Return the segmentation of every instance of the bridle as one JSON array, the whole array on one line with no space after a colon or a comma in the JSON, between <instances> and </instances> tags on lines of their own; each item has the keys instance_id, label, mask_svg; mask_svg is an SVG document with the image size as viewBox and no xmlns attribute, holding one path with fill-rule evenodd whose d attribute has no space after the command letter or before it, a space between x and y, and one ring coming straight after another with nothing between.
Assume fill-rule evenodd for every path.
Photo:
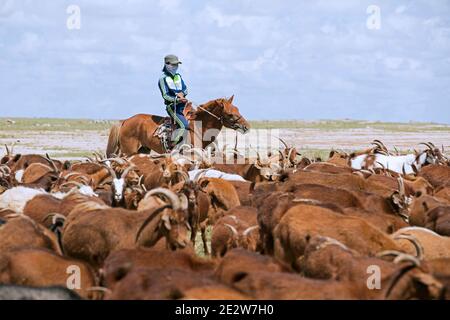
<instances>
[{"instance_id":1,"label":"bridle","mask_svg":"<svg viewBox=\"0 0 450 320\"><path fill-rule=\"evenodd\" d=\"M212 116L216 119L223 125L228 124L230 128L231 128L235 129L237 126L237 124L242 117L242 115L241 115L231 123L222 116L219 117L208 110L199 105L198 105L192 101L190 101L195 107L207 113Z\"/></svg>"}]
</instances>

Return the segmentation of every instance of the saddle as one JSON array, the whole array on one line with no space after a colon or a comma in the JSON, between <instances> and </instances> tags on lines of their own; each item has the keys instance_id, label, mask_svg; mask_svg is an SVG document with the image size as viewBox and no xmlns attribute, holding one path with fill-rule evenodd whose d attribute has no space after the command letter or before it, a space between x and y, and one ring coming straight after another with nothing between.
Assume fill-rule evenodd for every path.
<instances>
[{"instance_id":1,"label":"saddle","mask_svg":"<svg viewBox=\"0 0 450 320\"><path fill-rule=\"evenodd\" d=\"M171 138L173 133L177 128L176 124L170 116L166 116L158 127L155 131L154 136L159 137L162 145L165 149L166 153L170 152L174 146ZM194 114L195 110L192 105L192 102L188 102L185 108L183 113L187 120L191 120L192 115Z\"/></svg>"},{"instance_id":2,"label":"saddle","mask_svg":"<svg viewBox=\"0 0 450 320\"><path fill-rule=\"evenodd\" d=\"M161 143L164 148L166 153L171 151L172 147L172 142L171 140L172 134L176 129L176 125L171 117L164 117L162 122L161 123L155 131L154 136L158 137L160 139Z\"/></svg>"}]
</instances>

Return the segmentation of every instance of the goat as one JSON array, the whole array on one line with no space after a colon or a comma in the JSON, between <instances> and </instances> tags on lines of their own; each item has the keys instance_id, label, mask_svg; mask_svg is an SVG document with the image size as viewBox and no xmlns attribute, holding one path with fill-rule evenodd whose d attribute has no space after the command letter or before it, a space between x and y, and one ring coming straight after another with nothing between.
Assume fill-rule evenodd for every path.
<instances>
[{"instance_id":1,"label":"goat","mask_svg":"<svg viewBox=\"0 0 450 320\"><path fill-rule=\"evenodd\" d=\"M274 242L275 256L281 260L291 265L296 269L298 268L298 263L297 259L303 255L308 240L311 236L318 235L326 236L337 239L347 246L365 255L373 255L383 250L398 250L398 247L392 239L377 228L362 219L355 217L349 217L321 207L301 204L290 208L283 216L273 232Z\"/></svg>"},{"instance_id":2,"label":"goat","mask_svg":"<svg viewBox=\"0 0 450 320\"><path fill-rule=\"evenodd\" d=\"M211 239L211 243L212 255L215 257L222 257L229 249L233 248L240 247L254 251L256 252L259 241L259 233L258 231L259 227L256 220L256 209L249 207L237 207L227 213L227 215L219 219L214 226ZM251 223L245 222L243 215L248 215L249 212L253 218L246 220L252 220Z\"/></svg>"},{"instance_id":3,"label":"goat","mask_svg":"<svg viewBox=\"0 0 450 320\"><path fill-rule=\"evenodd\" d=\"M412 254L417 250L404 236L411 236L416 239L422 248L423 252L423 259L428 260L440 258L450 258L450 238L440 235L428 229L420 227L405 227L395 232L391 237L404 252Z\"/></svg>"},{"instance_id":4,"label":"goat","mask_svg":"<svg viewBox=\"0 0 450 320\"><path fill-rule=\"evenodd\" d=\"M80 261L69 259L56 254L54 252L43 249L21 249L10 251L0 255L0 283L22 285L38 287L55 286L67 286L68 273L69 267L76 266L80 277L80 287L73 290L83 298L93 298L93 292L88 290L96 285L96 281L94 273L88 266Z\"/></svg>"},{"instance_id":5,"label":"goat","mask_svg":"<svg viewBox=\"0 0 450 320\"><path fill-rule=\"evenodd\" d=\"M161 237L165 237L170 249L184 248L188 244L187 233L190 228L187 222L186 208L182 206L180 201L176 194L166 189L155 189L146 194L146 198L155 194L161 194L169 200L169 204L156 207L147 207L137 211L133 211L120 208L111 208L97 203L87 202L76 206L67 217L62 233L62 242L64 251L68 256L83 260L96 267L101 266L105 258L114 250L144 246L149 247L155 244Z\"/></svg>"}]
</instances>

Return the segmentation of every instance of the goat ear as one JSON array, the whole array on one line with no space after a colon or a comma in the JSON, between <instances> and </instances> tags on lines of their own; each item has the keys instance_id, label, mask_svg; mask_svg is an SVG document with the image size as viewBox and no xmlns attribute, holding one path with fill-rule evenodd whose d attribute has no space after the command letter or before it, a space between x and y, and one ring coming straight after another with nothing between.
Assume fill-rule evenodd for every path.
<instances>
[{"instance_id":1,"label":"goat ear","mask_svg":"<svg viewBox=\"0 0 450 320\"><path fill-rule=\"evenodd\" d=\"M171 187L172 191L174 191L176 193L180 192L183 187L185 183L186 182L182 181L177 183Z\"/></svg>"},{"instance_id":2,"label":"goat ear","mask_svg":"<svg viewBox=\"0 0 450 320\"><path fill-rule=\"evenodd\" d=\"M13 161L16 162L21 158L21 154L18 154L14 156Z\"/></svg>"},{"instance_id":3,"label":"goat ear","mask_svg":"<svg viewBox=\"0 0 450 320\"><path fill-rule=\"evenodd\" d=\"M228 100L228 101L231 105L234 99L234 93Z\"/></svg>"},{"instance_id":4,"label":"goat ear","mask_svg":"<svg viewBox=\"0 0 450 320\"><path fill-rule=\"evenodd\" d=\"M444 287L441 282L435 279L432 275L425 273L418 273L413 276L414 285L421 296L420 299L442 299L444 294Z\"/></svg>"},{"instance_id":5,"label":"goat ear","mask_svg":"<svg viewBox=\"0 0 450 320\"><path fill-rule=\"evenodd\" d=\"M401 204L402 200L399 192L397 191L396 191L391 195L391 199L394 205L396 205L397 208L400 208L401 206Z\"/></svg>"},{"instance_id":6,"label":"goat ear","mask_svg":"<svg viewBox=\"0 0 450 320\"><path fill-rule=\"evenodd\" d=\"M201 181L200 184L200 188L203 189L208 186L208 184L211 182L207 179L205 179Z\"/></svg>"},{"instance_id":7,"label":"goat ear","mask_svg":"<svg viewBox=\"0 0 450 320\"><path fill-rule=\"evenodd\" d=\"M329 158L332 158L334 156L335 152L334 150L331 150L329 156Z\"/></svg>"},{"instance_id":8,"label":"goat ear","mask_svg":"<svg viewBox=\"0 0 450 320\"><path fill-rule=\"evenodd\" d=\"M167 230L171 230L170 217L168 213L164 213L166 214L163 214L162 218L161 218L163 222L165 227Z\"/></svg>"},{"instance_id":9,"label":"goat ear","mask_svg":"<svg viewBox=\"0 0 450 320\"><path fill-rule=\"evenodd\" d=\"M64 162L63 167L64 170L69 170L69 169L71 166L70 160L69 162L68 160Z\"/></svg>"}]
</instances>

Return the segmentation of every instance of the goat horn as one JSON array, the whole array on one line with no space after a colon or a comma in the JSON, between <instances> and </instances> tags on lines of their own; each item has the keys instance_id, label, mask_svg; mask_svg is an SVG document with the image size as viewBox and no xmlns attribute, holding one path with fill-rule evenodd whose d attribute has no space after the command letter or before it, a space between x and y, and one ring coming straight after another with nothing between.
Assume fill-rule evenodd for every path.
<instances>
[{"instance_id":1,"label":"goat horn","mask_svg":"<svg viewBox=\"0 0 450 320\"><path fill-rule=\"evenodd\" d=\"M256 226L252 226L244 230L243 234L242 232L243 236L247 236L248 234L254 230L259 228L259 225L254 225Z\"/></svg>"},{"instance_id":2,"label":"goat horn","mask_svg":"<svg viewBox=\"0 0 450 320\"><path fill-rule=\"evenodd\" d=\"M395 258L393 262L397 264L406 261L414 263L412 264L418 267L420 266L420 260L417 258L413 256L408 254L402 253Z\"/></svg>"},{"instance_id":3,"label":"goat horn","mask_svg":"<svg viewBox=\"0 0 450 320\"><path fill-rule=\"evenodd\" d=\"M46 153L46 157L47 159L50 163L54 172L57 173L59 172L59 170L56 166L54 162L50 157L48 153Z\"/></svg>"},{"instance_id":4,"label":"goat horn","mask_svg":"<svg viewBox=\"0 0 450 320\"><path fill-rule=\"evenodd\" d=\"M114 171L111 167L107 166L106 167L109 173L113 179L117 179L117 175L115 171L115 169Z\"/></svg>"},{"instance_id":5,"label":"goat horn","mask_svg":"<svg viewBox=\"0 0 450 320\"><path fill-rule=\"evenodd\" d=\"M282 161L284 162L285 158L284 154L282 154L284 153L280 151L282 150L277 150L278 152L281 156Z\"/></svg>"},{"instance_id":6,"label":"goat horn","mask_svg":"<svg viewBox=\"0 0 450 320\"><path fill-rule=\"evenodd\" d=\"M7 155L11 155L10 151L7 145L8 144L5 144L6 152Z\"/></svg>"},{"instance_id":7,"label":"goat horn","mask_svg":"<svg viewBox=\"0 0 450 320\"><path fill-rule=\"evenodd\" d=\"M200 171L199 169L199 173L198 171L193 180L195 182L197 182L199 180L201 175L206 173L209 169L201 169Z\"/></svg>"},{"instance_id":8,"label":"goat horn","mask_svg":"<svg viewBox=\"0 0 450 320\"><path fill-rule=\"evenodd\" d=\"M289 151L287 158L290 163L290 161L292 153L293 151L294 153L295 148L292 147Z\"/></svg>"},{"instance_id":9,"label":"goat horn","mask_svg":"<svg viewBox=\"0 0 450 320\"><path fill-rule=\"evenodd\" d=\"M98 162L104 163L108 161L111 161L116 162L120 165L122 165L126 164L126 161L124 159L117 157L113 158L107 158L100 161Z\"/></svg>"},{"instance_id":10,"label":"goat horn","mask_svg":"<svg viewBox=\"0 0 450 320\"><path fill-rule=\"evenodd\" d=\"M233 233L234 235L238 236L238 232L235 227L234 227L230 225L225 223L224 226L228 227Z\"/></svg>"},{"instance_id":11,"label":"goat horn","mask_svg":"<svg viewBox=\"0 0 450 320\"><path fill-rule=\"evenodd\" d=\"M189 175L185 172L181 170L175 170L175 173L177 173L181 175L185 181L186 182L188 182L190 180Z\"/></svg>"},{"instance_id":12,"label":"goat horn","mask_svg":"<svg viewBox=\"0 0 450 320\"><path fill-rule=\"evenodd\" d=\"M108 288L99 286L92 286L94 287L90 287L85 290L90 291L100 291L104 293L110 293L108 294L112 293L112 290Z\"/></svg>"},{"instance_id":13,"label":"goat horn","mask_svg":"<svg viewBox=\"0 0 450 320\"><path fill-rule=\"evenodd\" d=\"M429 143L422 142L418 144L420 145L424 145L430 149L434 149L433 148Z\"/></svg>"},{"instance_id":14,"label":"goat horn","mask_svg":"<svg viewBox=\"0 0 450 320\"><path fill-rule=\"evenodd\" d=\"M135 169L135 167L136 166L132 165L128 167L123 171L122 175L121 173L121 178L125 179L128 174L131 170Z\"/></svg>"},{"instance_id":15,"label":"goat horn","mask_svg":"<svg viewBox=\"0 0 450 320\"><path fill-rule=\"evenodd\" d=\"M280 141L285 147L285 149L289 149L289 148L285 141L282 139L278 137L278 138Z\"/></svg>"},{"instance_id":16,"label":"goat horn","mask_svg":"<svg viewBox=\"0 0 450 320\"><path fill-rule=\"evenodd\" d=\"M404 182L402 177L400 177L396 180L398 181L399 191L400 195L405 196L405 189Z\"/></svg>"},{"instance_id":17,"label":"goat horn","mask_svg":"<svg viewBox=\"0 0 450 320\"><path fill-rule=\"evenodd\" d=\"M384 250L386 251L382 251L376 254L377 257L381 258L387 256L394 256L396 257L405 253L395 250Z\"/></svg>"},{"instance_id":18,"label":"goat horn","mask_svg":"<svg viewBox=\"0 0 450 320\"><path fill-rule=\"evenodd\" d=\"M160 194L165 196L169 201L171 204L173 210L177 210L181 209L181 206L180 201L177 195L172 191L168 189L164 188L156 188L152 190L151 190L145 195L144 199L146 199L151 196Z\"/></svg>"},{"instance_id":19,"label":"goat horn","mask_svg":"<svg viewBox=\"0 0 450 320\"><path fill-rule=\"evenodd\" d=\"M67 182L66 182L60 185L60 187L63 187L69 185L75 185L79 187L82 187L87 186L77 181L69 181Z\"/></svg>"},{"instance_id":20,"label":"goat horn","mask_svg":"<svg viewBox=\"0 0 450 320\"><path fill-rule=\"evenodd\" d=\"M403 239L408 240L413 244L416 250L416 255L417 259L422 260L423 258L423 248L418 239L412 235L406 234L399 234L401 235L397 235L394 239L396 240L399 239Z\"/></svg>"},{"instance_id":21,"label":"goat horn","mask_svg":"<svg viewBox=\"0 0 450 320\"><path fill-rule=\"evenodd\" d=\"M180 203L182 211L183 210L188 210L189 203L188 199L186 195L182 193L182 194L179 195Z\"/></svg>"}]
</instances>

